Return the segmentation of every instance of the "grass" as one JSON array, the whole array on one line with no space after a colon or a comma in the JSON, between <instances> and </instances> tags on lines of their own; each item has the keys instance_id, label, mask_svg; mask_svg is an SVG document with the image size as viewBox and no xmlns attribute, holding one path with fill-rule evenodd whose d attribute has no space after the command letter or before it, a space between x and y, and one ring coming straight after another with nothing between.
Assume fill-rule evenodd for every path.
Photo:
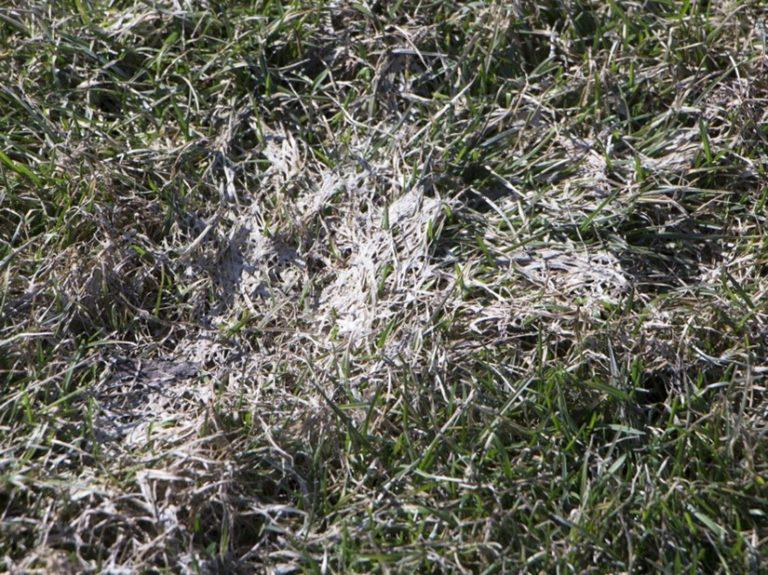
<instances>
[{"instance_id":1,"label":"grass","mask_svg":"<svg viewBox=\"0 0 768 575\"><path fill-rule=\"evenodd\" d=\"M595 1L581 0L338 2L74 0L11 2L0 8L0 563L7 572L372 573L425 572L760 573L768 559L768 241L765 233L768 193L768 11L762 1Z\"/></svg>"}]
</instances>

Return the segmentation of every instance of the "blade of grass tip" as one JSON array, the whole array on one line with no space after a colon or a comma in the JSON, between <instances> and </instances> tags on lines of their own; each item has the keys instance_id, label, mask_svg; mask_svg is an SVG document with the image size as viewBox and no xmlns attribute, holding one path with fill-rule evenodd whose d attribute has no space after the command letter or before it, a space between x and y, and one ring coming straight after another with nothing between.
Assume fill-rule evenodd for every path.
<instances>
[{"instance_id":1,"label":"blade of grass tip","mask_svg":"<svg viewBox=\"0 0 768 575\"><path fill-rule=\"evenodd\" d=\"M375 448L366 437L364 437L356 427L354 423L343 411L326 393L318 383L313 380L307 379L310 383L318 392L336 415L343 422L354 439L362 444L371 455L376 455L377 452Z\"/></svg>"},{"instance_id":2,"label":"blade of grass tip","mask_svg":"<svg viewBox=\"0 0 768 575\"><path fill-rule=\"evenodd\" d=\"M25 332L21 333L17 333L10 337L0 341L0 348L15 342L22 339L30 338L51 336L55 332Z\"/></svg>"},{"instance_id":3,"label":"blade of grass tip","mask_svg":"<svg viewBox=\"0 0 768 575\"><path fill-rule=\"evenodd\" d=\"M707 165L710 166L713 162L713 157L711 145L709 136L708 131L708 127L706 121L700 118L699 125L699 131Z\"/></svg>"},{"instance_id":4,"label":"blade of grass tip","mask_svg":"<svg viewBox=\"0 0 768 575\"><path fill-rule=\"evenodd\" d=\"M14 172L30 180L35 186L40 186L42 182L41 178L35 174L26 166L13 160L6 154L2 151L0 151L0 162Z\"/></svg>"},{"instance_id":5,"label":"blade of grass tip","mask_svg":"<svg viewBox=\"0 0 768 575\"><path fill-rule=\"evenodd\" d=\"M15 248L0 261L0 271L4 270L8 266L15 256L23 250L34 241L35 238L31 238L23 244Z\"/></svg>"},{"instance_id":6,"label":"blade of grass tip","mask_svg":"<svg viewBox=\"0 0 768 575\"><path fill-rule=\"evenodd\" d=\"M746 304L750 309L754 311L756 309L755 305L747 293L741 285L732 275L727 269L723 270L727 278L734 288L737 294Z\"/></svg>"},{"instance_id":7,"label":"blade of grass tip","mask_svg":"<svg viewBox=\"0 0 768 575\"><path fill-rule=\"evenodd\" d=\"M28 27L23 23L13 18L3 11L0 11L0 18L10 25L26 35L31 37L31 33Z\"/></svg>"},{"instance_id":8,"label":"blade of grass tip","mask_svg":"<svg viewBox=\"0 0 768 575\"><path fill-rule=\"evenodd\" d=\"M472 86L476 82L476 77L473 77L470 81L423 126L417 133L412 136L404 147L406 149L410 149L421 136L428 130L444 115L445 115Z\"/></svg>"},{"instance_id":9,"label":"blade of grass tip","mask_svg":"<svg viewBox=\"0 0 768 575\"><path fill-rule=\"evenodd\" d=\"M474 400L477 389L473 387L469 394L462 404L444 424L424 451L423 454L418 457L393 477L387 484L387 488L399 481L421 466L424 461L431 457L432 453L439 443L444 440L445 434L464 413Z\"/></svg>"},{"instance_id":10,"label":"blade of grass tip","mask_svg":"<svg viewBox=\"0 0 768 575\"><path fill-rule=\"evenodd\" d=\"M579 228L582 233L587 231L589 227L592 223L608 204L617 198L621 191L621 188L618 188L607 197L597 206L593 212L588 215L580 225Z\"/></svg>"}]
</instances>

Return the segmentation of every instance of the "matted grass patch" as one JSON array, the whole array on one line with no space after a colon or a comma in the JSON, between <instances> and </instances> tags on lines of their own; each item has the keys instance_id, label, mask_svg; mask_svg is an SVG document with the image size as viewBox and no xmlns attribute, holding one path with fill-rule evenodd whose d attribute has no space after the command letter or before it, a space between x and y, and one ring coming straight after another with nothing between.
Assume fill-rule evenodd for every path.
<instances>
[{"instance_id":1,"label":"matted grass patch","mask_svg":"<svg viewBox=\"0 0 768 575\"><path fill-rule=\"evenodd\" d=\"M758 0L707 2L569 0L342 2L72 0L9 2L0 8L0 550L0 570L15 573L507 573L760 573L768 560L768 240L768 8Z\"/></svg>"}]
</instances>

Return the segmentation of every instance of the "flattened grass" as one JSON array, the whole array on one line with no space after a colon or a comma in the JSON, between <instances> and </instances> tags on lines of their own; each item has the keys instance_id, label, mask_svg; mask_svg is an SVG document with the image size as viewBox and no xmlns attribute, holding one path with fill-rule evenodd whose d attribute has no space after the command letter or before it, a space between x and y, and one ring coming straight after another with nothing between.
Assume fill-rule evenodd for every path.
<instances>
[{"instance_id":1,"label":"flattened grass","mask_svg":"<svg viewBox=\"0 0 768 575\"><path fill-rule=\"evenodd\" d=\"M763 2L571 1L513 2L158 2L78 0L71 2L13 2L0 9L0 424L0 566L10 572L570 572L759 573L768 558L767 354L768 40Z\"/></svg>"}]
</instances>

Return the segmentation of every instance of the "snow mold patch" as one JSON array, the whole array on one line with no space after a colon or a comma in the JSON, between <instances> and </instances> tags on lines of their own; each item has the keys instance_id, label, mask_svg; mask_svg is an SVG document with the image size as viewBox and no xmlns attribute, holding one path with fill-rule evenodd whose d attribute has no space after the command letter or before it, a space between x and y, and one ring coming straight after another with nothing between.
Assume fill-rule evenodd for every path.
<instances>
[{"instance_id":1,"label":"snow mold patch","mask_svg":"<svg viewBox=\"0 0 768 575\"><path fill-rule=\"evenodd\" d=\"M431 268L427 257L428 227L440 212L440 201L423 195L422 191L414 189L406 193L387 207L369 212L365 217L355 218L346 237L346 248L350 253L347 265L321 293L319 309L319 321L321 325L335 325L339 333L353 342L359 342L372 334L376 320L386 320L406 305L410 295L418 292L422 284L429 278Z\"/></svg>"}]
</instances>

